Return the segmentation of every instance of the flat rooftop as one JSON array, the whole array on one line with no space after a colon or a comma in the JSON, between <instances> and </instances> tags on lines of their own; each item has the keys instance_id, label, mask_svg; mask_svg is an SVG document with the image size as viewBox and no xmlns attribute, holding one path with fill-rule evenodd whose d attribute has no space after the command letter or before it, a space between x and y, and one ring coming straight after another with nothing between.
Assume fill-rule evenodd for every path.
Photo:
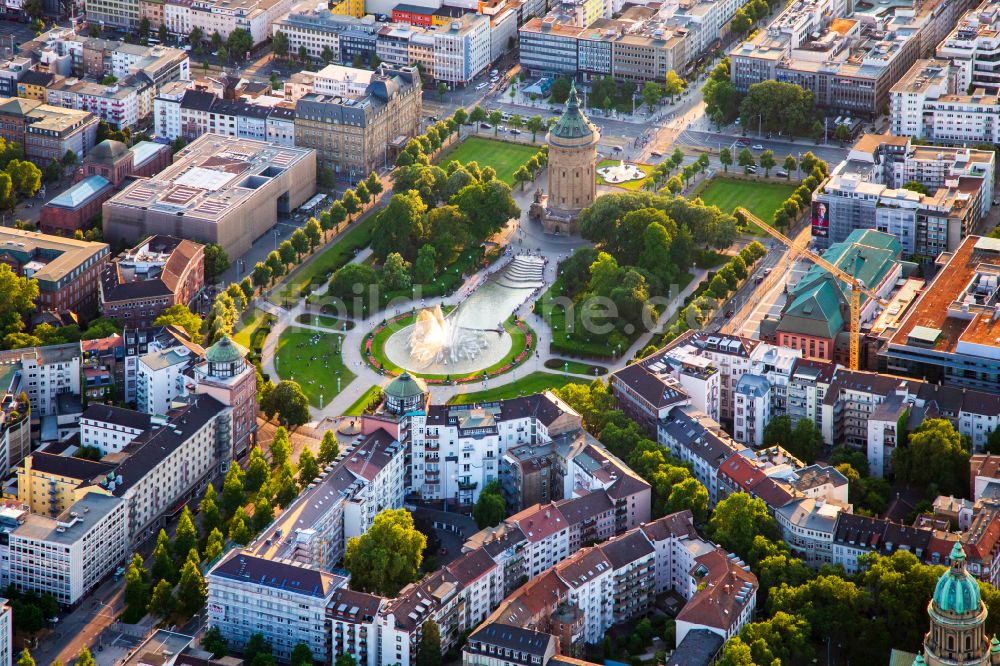
<instances>
[{"instance_id":1,"label":"flat rooftop","mask_svg":"<svg viewBox=\"0 0 1000 666\"><path fill-rule=\"evenodd\" d=\"M250 197L253 192L307 158L313 150L279 146L267 142L205 134L180 152L171 166L151 178L137 180L111 199L109 205L143 209L197 218L217 222Z\"/></svg>"},{"instance_id":2,"label":"flat rooftop","mask_svg":"<svg viewBox=\"0 0 1000 666\"><path fill-rule=\"evenodd\" d=\"M68 545L75 543L116 508L124 500L118 497L91 492L75 503L56 519L38 514L29 514L22 525L13 531L16 536L33 540Z\"/></svg>"},{"instance_id":3,"label":"flat rooftop","mask_svg":"<svg viewBox=\"0 0 1000 666\"><path fill-rule=\"evenodd\" d=\"M71 238L3 227L0 231L0 257L8 256L21 266L29 261L45 262L44 266L35 271L32 277L41 281L56 282L66 277L91 258L102 254L107 255L110 247L105 243L78 240Z\"/></svg>"},{"instance_id":4,"label":"flat rooftop","mask_svg":"<svg viewBox=\"0 0 1000 666\"><path fill-rule=\"evenodd\" d=\"M890 344L924 348L947 353L962 353L1000 359L1000 318L998 314L997 286L1000 281L1000 240L970 235L965 239L956 251L949 256L945 264L920 296L890 340Z\"/></svg>"}]
</instances>

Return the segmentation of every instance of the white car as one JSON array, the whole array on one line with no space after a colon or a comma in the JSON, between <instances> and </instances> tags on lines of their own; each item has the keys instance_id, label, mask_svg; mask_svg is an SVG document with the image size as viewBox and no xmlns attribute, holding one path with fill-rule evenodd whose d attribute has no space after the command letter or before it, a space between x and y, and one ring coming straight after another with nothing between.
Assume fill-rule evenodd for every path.
<instances>
[{"instance_id":1,"label":"white car","mask_svg":"<svg viewBox=\"0 0 1000 666\"><path fill-rule=\"evenodd\" d=\"M481 90L487 87L489 84L485 82L484 82L477 85L476 88L477 91Z\"/></svg>"},{"instance_id":2,"label":"white car","mask_svg":"<svg viewBox=\"0 0 1000 666\"><path fill-rule=\"evenodd\" d=\"M764 147L760 144L756 144L752 146L752 149L756 151L763 151Z\"/></svg>"}]
</instances>

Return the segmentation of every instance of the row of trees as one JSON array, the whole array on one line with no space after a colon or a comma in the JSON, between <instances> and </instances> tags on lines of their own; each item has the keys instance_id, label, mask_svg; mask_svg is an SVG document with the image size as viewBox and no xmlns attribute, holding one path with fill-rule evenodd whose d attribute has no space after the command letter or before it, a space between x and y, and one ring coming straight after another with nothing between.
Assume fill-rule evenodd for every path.
<instances>
[{"instance_id":1,"label":"row of trees","mask_svg":"<svg viewBox=\"0 0 1000 666\"><path fill-rule=\"evenodd\" d=\"M17 349L26 347L52 345L60 344L82 340L90 340L102 338L121 332L121 328L118 323L111 319L101 317L91 320L82 331L80 325L74 323L59 327L55 327L46 323L37 325L30 334L21 332L9 334L3 337L2 346L6 349ZM4 281L4 276L0 274L0 283Z\"/></svg>"},{"instance_id":2,"label":"row of trees","mask_svg":"<svg viewBox=\"0 0 1000 666\"><path fill-rule=\"evenodd\" d=\"M514 172L513 177L515 184L520 183L522 192L526 183L534 181L543 168L544 169L548 161L548 145L542 145L539 150Z\"/></svg>"},{"instance_id":3,"label":"row of trees","mask_svg":"<svg viewBox=\"0 0 1000 666\"><path fill-rule=\"evenodd\" d=\"M694 298L678 312L677 317L664 334L661 342L666 343L692 328L703 326L717 310L720 304L720 299L725 298L738 284L740 269L737 259L742 260L743 268L748 272L755 263L766 254L766 250L760 242L755 241L746 247L714 276L704 291ZM655 351L654 347L644 350L643 354ZM717 296L724 292L726 296Z\"/></svg>"},{"instance_id":4,"label":"row of trees","mask_svg":"<svg viewBox=\"0 0 1000 666\"><path fill-rule=\"evenodd\" d=\"M586 429L600 439L609 451L623 460L652 486L652 514L654 518L681 510L690 510L698 523L704 521L707 516L709 499L707 490L692 474L686 465L672 457L663 447L646 437L637 424L618 409L606 384L599 379L589 384L570 384L555 391L560 397L581 414Z\"/></svg>"},{"instance_id":5,"label":"row of trees","mask_svg":"<svg viewBox=\"0 0 1000 666\"><path fill-rule=\"evenodd\" d=\"M778 229L786 227L797 220L800 214L809 209L812 199L812 193L828 175L828 166L826 162L818 158L810 152L806 152L798 162L792 155L787 156L784 163L786 169L799 167L803 171L809 173L800 186L783 202L782 206L775 210L770 224ZM740 165L753 164L753 156L746 148L739 155ZM749 222L741 214L737 214L737 219L741 226L746 226ZM765 156L772 151L765 151L761 156L763 166ZM769 161L770 167L774 166L773 154Z\"/></svg>"},{"instance_id":6,"label":"row of trees","mask_svg":"<svg viewBox=\"0 0 1000 666\"><path fill-rule=\"evenodd\" d=\"M315 251L327 238L330 231L337 229L345 222L350 223L356 214L361 212L381 194L383 186L377 175L373 172L364 180L360 181L354 189L348 189L340 199L334 201L328 209L322 212L318 218L310 218L302 229L296 229L290 238L282 242L277 249L269 253L263 262L257 262L250 276L253 286L262 290L272 285L277 280L288 273L301 262L302 256Z\"/></svg>"},{"instance_id":7,"label":"row of trees","mask_svg":"<svg viewBox=\"0 0 1000 666\"><path fill-rule=\"evenodd\" d=\"M685 153L676 147L672 154L655 167L643 183L643 189L653 191L661 191L664 186L667 193L677 195L699 174L706 172L711 163L707 154L702 154L694 161L682 167L678 175L672 175L675 169L680 168L685 158Z\"/></svg>"},{"instance_id":8,"label":"row of trees","mask_svg":"<svg viewBox=\"0 0 1000 666\"><path fill-rule=\"evenodd\" d=\"M88 647L82 648L75 661L73 666L96 666L96 662ZM22 652L17 662L17 666L36 666L36 662L26 647ZM50 666L63 666L62 661L57 659Z\"/></svg>"},{"instance_id":9,"label":"row of trees","mask_svg":"<svg viewBox=\"0 0 1000 666\"><path fill-rule=\"evenodd\" d=\"M258 445L251 451L245 472L239 465L231 466L223 482L221 496L210 483L199 504L200 530L188 506L182 510L172 541L164 529L160 531L148 566L139 554L135 554L126 572L124 621L137 623L147 612L164 620L176 614L188 617L203 607L207 595L201 568L208 566L221 555L229 542L245 546L273 520L275 506L284 508L294 501L301 490L318 476L322 465L330 464L340 454L333 431L326 433L316 456L307 447L300 455L297 467L290 462L291 444L287 430L279 426L270 445L271 463L267 459Z\"/></svg>"},{"instance_id":10,"label":"row of trees","mask_svg":"<svg viewBox=\"0 0 1000 666\"><path fill-rule=\"evenodd\" d=\"M745 560L759 578L758 617L725 645L721 662L725 666L770 666L775 663L812 663L819 649L828 650L837 661L872 662L882 660L892 647L917 652L927 628L926 607L944 567L924 565L910 552L899 550L887 558L872 554L862 556L859 573L849 577L841 567L827 564L814 571L793 555L779 538L779 529L763 501L739 492L719 502L708 524L707 536ZM980 590L989 612L986 631L990 635L1000 627L1000 594L992 585L980 582Z\"/></svg>"},{"instance_id":11,"label":"row of trees","mask_svg":"<svg viewBox=\"0 0 1000 666\"><path fill-rule=\"evenodd\" d=\"M475 125L478 133L478 127L480 123L489 123L494 129L495 135L502 120L502 112L495 110L488 112L478 105L468 114L460 107L451 118L460 125L471 124ZM543 119L539 114L526 119L518 114L513 114L507 124L513 129L519 129L523 127L532 133L532 142L535 142L538 133L548 128L555 122L556 118Z\"/></svg>"}]
</instances>

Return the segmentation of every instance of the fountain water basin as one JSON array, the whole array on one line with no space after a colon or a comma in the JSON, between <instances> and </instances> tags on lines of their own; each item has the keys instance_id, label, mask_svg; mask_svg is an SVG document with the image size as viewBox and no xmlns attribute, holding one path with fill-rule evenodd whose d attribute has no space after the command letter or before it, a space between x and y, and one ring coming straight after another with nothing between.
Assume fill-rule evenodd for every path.
<instances>
[{"instance_id":1,"label":"fountain water basin","mask_svg":"<svg viewBox=\"0 0 1000 666\"><path fill-rule=\"evenodd\" d=\"M645 178L646 174L637 165L628 163L623 160L618 165L601 167L597 169L597 173L608 183L614 184L628 182Z\"/></svg>"},{"instance_id":2,"label":"fountain water basin","mask_svg":"<svg viewBox=\"0 0 1000 666\"><path fill-rule=\"evenodd\" d=\"M415 323L396 331L385 343L384 355L395 365L417 375L464 375L483 370L501 361L512 347L512 339L502 325L515 310L543 284L544 261L540 257L517 255L503 268L490 276L451 312L445 315L439 306L419 310Z\"/></svg>"}]
</instances>

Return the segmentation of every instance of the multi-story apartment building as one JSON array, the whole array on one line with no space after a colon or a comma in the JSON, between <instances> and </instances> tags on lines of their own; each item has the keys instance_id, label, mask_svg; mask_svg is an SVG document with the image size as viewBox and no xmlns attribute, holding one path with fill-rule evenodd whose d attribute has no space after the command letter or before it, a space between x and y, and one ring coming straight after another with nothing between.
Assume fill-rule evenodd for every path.
<instances>
[{"instance_id":1,"label":"multi-story apartment building","mask_svg":"<svg viewBox=\"0 0 1000 666\"><path fill-rule=\"evenodd\" d=\"M429 28L433 35L434 43L434 70L433 75L436 80L463 86L486 69L491 61L490 18L480 14L467 14L458 19L451 21L446 25L436 26Z\"/></svg>"},{"instance_id":2,"label":"multi-story apartment building","mask_svg":"<svg viewBox=\"0 0 1000 666\"><path fill-rule=\"evenodd\" d=\"M87 316L97 313L99 277L110 255L107 243L91 242L4 227L0 232L0 260L9 265L20 275L38 280L39 290L38 307L39 311L71 311Z\"/></svg>"},{"instance_id":3,"label":"multi-story apartment building","mask_svg":"<svg viewBox=\"0 0 1000 666\"><path fill-rule=\"evenodd\" d=\"M987 0L963 16L945 39L938 44L935 54L937 58L950 61L955 70L955 81L957 90L970 93L975 89L982 89L993 95L1000 93L1000 8Z\"/></svg>"},{"instance_id":4,"label":"multi-story apartment building","mask_svg":"<svg viewBox=\"0 0 1000 666\"><path fill-rule=\"evenodd\" d=\"M231 647L242 648L253 634L261 634L270 645L274 656L281 661L288 661L296 644L305 643L310 649L314 658L324 662L331 661L331 634L328 615L336 593L346 586L347 578L314 568L259 557L233 549L206 574L208 593L208 620L213 627L218 628Z\"/></svg>"},{"instance_id":5,"label":"multi-story apartment building","mask_svg":"<svg viewBox=\"0 0 1000 666\"><path fill-rule=\"evenodd\" d=\"M111 85L104 85L99 83L71 78L64 79L48 88L47 103L53 106L90 112L116 129L133 128L152 113L155 88L150 79L144 75L128 75Z\"/></svg>"},{"instance_id":6,"label":"multi-story apartment building","mask_svg":"<svg viewBox=\"0 0 1000 666\"><path fill-rule=\"evenodd\" d=\"M384 66L366 88L363 95L310 93L297 100L295 112L295 146L315 149L320 167L332 169L335 173L354 181L388 164L390 147L401 137L408 138L416 135L419 129L421 102L421 84L415 68L408 67L395 70Z\"/></svg>"},{"instance_id":7,"label":"multi-story apartment building","mask_svg":"<svg viewBox=\"0 0 1000 666\"><path fill-rule=\"evenodd\" d=\"M804 0L790 5L764 30L730 51L732 81L740 92L746 92L751 85L765 80L777 80L795 83L813 92L817 106L833 112L874 117L889 103L890 89L922 54L930 50L955 23L959 15L971 5L971 0L941 2L930 0L915 3L915 7L886 12L880 7L869 8L854 7L852 12L845 0Z\"/></svg>"},{"instance_id":8,"label":"multi-story apartment building","mask_svg":"<svg viewBox=\"0 0 1000 666\"><path fill-rule=\"evenodd\" d=\"M105 267L100 284L101 307L103 316L115 319L124 325L146 328L167 308L177 304L189 305L204 286L204 247L198 243L169 236L154 236L117 257Z\"/></svg>"},{"instance_id":9,"label":"multi-story apartment building","mask_svg":"<svg viewBox=\"0 0 1000 666\"><path fill-rule=\"evenodd\" d=\"M12 618L12 609L6 599L0 599L0 663L7 664L13 663L13 656L16 650L16 647L13 641Z\"/></svg>"},{"instance_id":10,"label":"multi-story apartment building","mask_svg":"<svg viewBox=\"0 0 1000 666\"><path fill-rule=\"evenodd\" d=\"M992 201L995 158L992 152L965 148L913 146L907 136L864 135L855 144L845 160L836 166L813 195L813 235L819 248L842 242L857 229L873 229L895 235L905 255L932 257L946 250L954 250L988 212ZM931 191L926 195L903 188L906 183L916 181Z\"/></svg>"},{"instance_id":11,"label":"multi-story apartment building","mask_svg":"<svg viewBox=\"0 0 1000 666\"><path fill-rule=\"evenodd\" d=\"M222 99L213 91L189 87L183 82L176 82L164 87L153 101L155 126L158 134L173 139L181 136L190 142L206 133L269 142L284 146L294 146L294 106L278 97L263 96L253 99Z\"/></svg>"},{"instance_id":12,"label":"multi-story apartment building","mask_svg":"<svg viewBox=\"0 0 1000 666\"><path fill-rule=\"evenodd\" d=\"M20 590L52 594L62 607L74 606L105 578L114 568L123 564L129 552L128 505L123 499L99 493L88 493L57 518L52 518L38 514L29 514L21 525L9 533L10 583Z\"/></svg>"},{"instance_id":13,"label":"multi-story apartment building","mask_svg":"<svg viewBox=\"0 0 1000 666\"><path fill-rule=\"evenodd\" d=\"M16 469L18 482L18 501L28 508L33 514L46 515L54 518L68 510L71 506L91 492L104 492L95 484L99 478L114 470L115 464L47 453L42 451L36 451L26 457Z\"/></svg>"},{"instance_id":14,"label":"multi-story apartment building","mask_svg":"<svg viewBox=\"0 0 1000 666\"><path fill-rule=\"evenodd\" d=\"M612 626L646 612L656 594L673 590L686 601L677 618L677 645L683 644L689 633L702 628L720 636L723 641L736 633L751 619L756 603L757 580L742 564L695 533L690 512L669 515L593 547L584 548L532 580L506 599L471 637L463 651L463 664L485 664L483 654L491 652L489 647L502 632L531 631L536 638L551 634L560 653L570 657L580 652L585 643L597 643ZM523 649L534 650L537 643L539 665L550 644L539 639Z\"/></svg>"},{"instance_id":15,"label":"multi-story apartment building","mask_svg":"<svg viewBox=\"0 0 1000 666\"><path fill-rule=\"evenodd\" d=\"M91 405L84 411L80 421L80 442L82 446L97 447L102 457L120 452L151 427L153 417L148 413L107 405ZM81 465L80 473L88 473L86 466ZM36 459L34 465L40 460L47 463L47 458ZM94 462L93 465L103 465L107 463ZM92 474L90 478L96 478L97 474ZM26 469L25 474L29 474L30 469Z\"/></svg>"},{"instance_id":16,"label":"multi-story apartment building","mask_svg":"<svg viewBox=\"0 0 1000 666\"><path fill-rule=\"evenodd\" d=\"M252 543L249 550L257 557L290 559L310 566L328 570L340 562L345 552L347 539L366 533L379 512L386 509L397 509L403 507L406 450L392 435L382 428L366 436L359 436L339 462L323 471L313 488L309 488ZM294 532L296 539L287 539Z\"/></svg>"},{"instance_id":17,"label":"multi-story apartment building","mask_svg":"<svg viewBox=\"0 0 1000 666\"><path fill-rule=\"evenodd\" d=\"M190 396L187 404L176 406L169 417L154 417L151 421L150 427L130 442L119 453L103 461L117 463L113 477L110 473L97 484L107 492L126 501L128 518L128 541L133 544L140 543L162 526L169 511L176 510L180 503L201 493L208 481L224 471L230 463L232 451L232 409L208 395Z\"/></svg>"},{"instance_id":18,"label":"multi-story apartment building","mask_svg":"<svg viewBox=\"0 0 1000 666\"><path fill-rule=\"evenodd\" d=\"M891 131L896 135L914 137L945 144L995 143L1000 135L1000 115L997 111L996 92L988 93L985 88L975 87L968 92L958 86L956 79L962 71L944 59L931 60L918 60L900 81L891 89Z\"/></svg>"},{"instance_id":19,"label":"multi-story apartment building","mask_svg":"<svg viewBox=\"0 0 1000 666\"><path fill-rule=\"evenodd\" d=\"M80 342L40 347L18 349L0 352L0 366L20 373L20 390L28 395L32 413L37 416L46 416L58 413L58 396L67 395L80 396L81 354Z\"/></svg>"},{"instance_id":20,"label":"multi-story apartment building","mask_svg":"<svg viewBox=\"0 0 1000 666\"><path fill-rule=\"evenodd\" d=\"M474 504L482 489L490 482L500 478L500 461L509 448L526 444L542 444L557 436L580 428L580 416L551 392L481 405L430 405L405 417L412 462L408 487L428 499L452 499L463 504Z\"/></svg>"},{"instance_id":21,"label":"multi-story apartment building","mask_svg":"<svg viewBox=\"0 0 1000 666\"><path fill-rule=\"evenodd\" d=\"M375 49L375 36L384 25L375 21L375 17L371 15L360 18L335 14L321 9L313 11L304 11L299 7L274 22L274 32L280 32L287 37L289 44L289 53L297 54L303 46L308 56L314 60L321 60L324 50L328 48L333 55L335 62L350 64L355 53L345 54L341 47L341 35L348 35L345 44L349 52L352 38L367 36Z\"/></svg>"},{"instance_id":22,"label":"multi-story apartment building","mask_svg":"<svg viewBox=\"0 0 1000 666\"><path fill-rule=\"evenodd\" d=\"M24 148L26 158L42 168L54 160L59 161L70 151L82 158L96 143L96 136L99 119L88 111L63 108L46 104L42 104L31 109L25 116L24 134L19 142Z\"/></svg>"},{"instance_id":23,"label":"multi-story apartment building","mask_svg":"<svg viewBox=\"0 0 1000 666\"><path fill-rule=\"evenodd\" d=\"M186 346L180 345L168 349L152 351L139 358L136 379L136 400L137 408L147 414L166 414L174 400L185 393L186 372L201 356Z\"/></svg>"}]
</instances>

